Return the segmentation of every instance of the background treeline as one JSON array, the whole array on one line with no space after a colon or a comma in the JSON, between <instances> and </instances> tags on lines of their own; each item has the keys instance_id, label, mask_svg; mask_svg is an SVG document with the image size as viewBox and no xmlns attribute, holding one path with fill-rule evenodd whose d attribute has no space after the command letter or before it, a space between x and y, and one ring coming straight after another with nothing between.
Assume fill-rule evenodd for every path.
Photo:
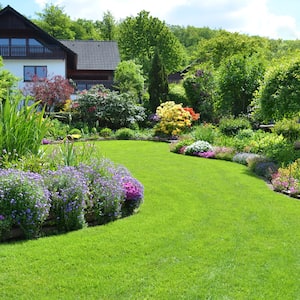
<instances>
[{"instance_id":1,"label":"background treeline","mask_svg":"<svg viewBox=\"0 0 300 300\"><path fill-rule=\"evenodd\" d=\"M299 57L300 41L275 39L229 32L222 29L199 28L192 26L169 25L155 17L151 16L149 12L143 10L135 16L131 16L121 20L116 20L111 12L107 11L97 20L78 19L74 20L64 12L64 7L51 4L47 4L43 11L35 13L37 17L30 19L36 24L57 39L73 39L116 40L118 44L122 61L116 70L115 83L115 88L122 93L130 92L134 95L136 103L144 106L149 113L155 113L156 107L167 100L171 100L193 108L197 112L201 113L200 121L216 122L224 115L236 116L250 114L259 122L271 122L293 116L300 111L299 90ZM172 74L176 74L182 80L174 82L170 79Z\"/></svg>"}]
</instances>

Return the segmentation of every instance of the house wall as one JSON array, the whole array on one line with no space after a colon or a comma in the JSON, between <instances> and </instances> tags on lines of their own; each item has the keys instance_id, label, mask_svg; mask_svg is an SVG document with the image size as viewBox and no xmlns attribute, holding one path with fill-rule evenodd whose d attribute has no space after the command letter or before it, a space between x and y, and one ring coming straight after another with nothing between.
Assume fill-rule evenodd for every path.
<instances>
[{"instance_id":1,"label":"house wall","mask_svg":"<svg viewBox=\"0 0 300 300\"><path fill-rule=\"evenodd\" d=\"M19 88L23 88L25 84L24 81L24 66L47 66L47 70L48 76L60 75L61 76L66 77L66 61L63 59L54 60L54 59L49 60L45 59L33 60L23 59L25 60L19 59L17 60L3 59L3 63L4 63L3 69L5 69L9 71L14 75L19 78L20 78L19 87Z\"/></svg>"}]
</instances>

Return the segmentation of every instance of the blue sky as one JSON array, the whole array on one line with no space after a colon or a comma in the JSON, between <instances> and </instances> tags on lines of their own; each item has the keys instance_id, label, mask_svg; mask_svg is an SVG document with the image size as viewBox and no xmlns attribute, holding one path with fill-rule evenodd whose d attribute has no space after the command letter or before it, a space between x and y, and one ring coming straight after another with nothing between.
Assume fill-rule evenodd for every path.
<instances>
[{"instance_id":1,"label":"blue sky","mask_svg":"<svg viewBox=\"0 0 300 300\"><path fill-rule=\"evenodd\" d=\"M135 16L143 9L149 11L151 15L157 17L169 24L186 26L190 25L198 27L209 27L213 29L224 29L233 32L237 32L274 38L289 39L300 39L300 0L158 0L48 0L9 0L11 1L0 0L2 6L10 5L19 12L27 17L36 18L36 12L41 12L47 3L61 6L68 15L74 20L80 18L95 20L101 20L104 12L110 11L117 21L129 16Z\"/></svg>"}]
</instances>

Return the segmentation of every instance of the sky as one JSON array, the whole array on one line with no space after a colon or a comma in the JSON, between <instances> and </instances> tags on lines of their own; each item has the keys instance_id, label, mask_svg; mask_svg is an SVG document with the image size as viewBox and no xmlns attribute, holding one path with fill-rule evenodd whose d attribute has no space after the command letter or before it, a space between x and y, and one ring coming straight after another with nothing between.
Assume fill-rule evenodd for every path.
<instances>
[{"instance_id":1,"label":"sky","mask_svg":"<svg viewBox=\"0 0 300 300\"><path fill-rule=\"evenodd\" d=\"M276 39L300 39L300 0L48 0L9 0L11 1L0 0L3 7L9 5L20 13L29 18L37 18L36 12L42 12L46 4L50 4L59 5L68 16L73 20L80 18L91 20L102 20L104 13L110 11L116 20L120 21L125 18L131 16L135 17L140 11L145 10L149 12L151 16L156 17L168 24L173 25L203 27L208 27L212 29L223 29L232 32L236 32L251 35L256 35Z\"/></svg>"}]
</instances>

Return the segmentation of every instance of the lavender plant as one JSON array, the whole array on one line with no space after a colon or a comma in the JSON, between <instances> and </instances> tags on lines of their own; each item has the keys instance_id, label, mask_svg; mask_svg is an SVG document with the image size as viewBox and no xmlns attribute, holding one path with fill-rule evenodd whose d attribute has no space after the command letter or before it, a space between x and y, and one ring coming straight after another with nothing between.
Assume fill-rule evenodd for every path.
<instances>
[{"instance_id":1,"label":"lavender plant","mask_svg":"<svg viewBox=\"0 0 300 300\"><path fill-rule=\"evenodd\" d=\"M67 167L62 167L55 171L48 171L45 175L45 181L51 194L51 204L50 215L54 218L54 222L59 231L69 231L79 229L85 226L84 212L86 207L86 203L89 192L88 186L84 176L74 167L65 166Z\"/></svg>"},{"instance_id":2,"label":"lavender plant","mask_svg":"<svg viewBox=\"0 0 300 300\"><path fill-rule=\"evenodd\" d=\"M50 204L49 192L45 186L44 181L42 176L38 174L30 172L26 172L14 169L2 169L0 172L0 209L1 213L0 218L0 238L4 239L13 227L20 227L26 238L38 237L42 224L48 216Z\"/></svg>"}]
</instances>

